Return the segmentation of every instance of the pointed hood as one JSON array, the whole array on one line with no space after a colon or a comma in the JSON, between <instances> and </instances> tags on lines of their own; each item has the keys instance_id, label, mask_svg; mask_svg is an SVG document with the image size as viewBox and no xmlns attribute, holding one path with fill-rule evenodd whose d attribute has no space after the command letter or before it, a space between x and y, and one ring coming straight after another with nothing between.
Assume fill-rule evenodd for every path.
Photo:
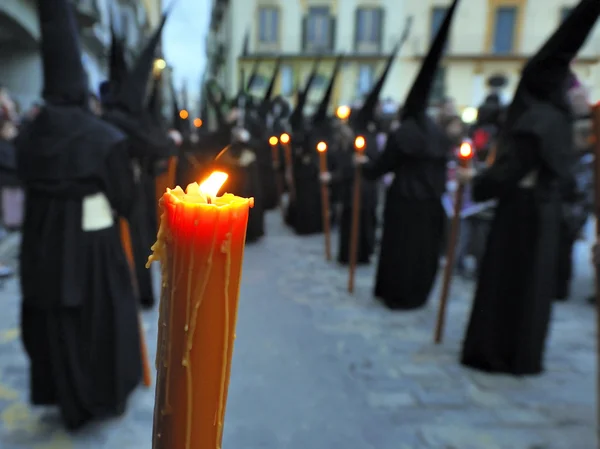
<instances>
[{"instance_id":1,"label":"pointed hood","mask_svg":"<svg viewBox=\"0 0 600 449\"><path fill-rule=\"evenodd\" d=\"M406 31L394 47L378 80L374 85L364 101L359 111L352 118L353 125L356 127L366 126L368 122L372 120L374 116L375 109L379 99L381 91L384 85L392 65L408 35Z\"/></svg>"},{"instance_id":2,"label":"pointed hood","mask_svg":"<svg viewBox=\"0 0 600 449\"><path fill-rule=\"evenodd\" d=\"M342 65L343 59L343 55L338 55L335 61L334 68L330 78L329 83L318 107L315 113L312 118L312 123L317 125L327 119L327 112L330 104L333 91L336 81Z\"/></svg>"},{"instance_id":3,"label":"pointed hood","mask_svg":"<svg viewBox=\"0 0 600 449\"><path fill-rule=\"evenodd\" d=\"M246 91L250 91L258 76L261 63L262 63L262 58L258 58L254 61L250 74L249 78L248 76L248 81L245 87Z\"/></svg>"},{"instance_id":4,"label":"pointed hood","mask_svg":"<svg viewBox=\"0 0 600 449\"><path fill-rule=\"evenodd\" d=\"M111 7L111 15L110 28L111 40L109 60L109 82L114 92L117 92L122 83L127 77L128 70L125 53L125 38L117 33L115 26L114 13Z\"/></svg>"},{"instance_id":5,"label":"pointed hood","mask_svg":"<svg viewBox=\"0 0 600 449\"><path fill-rule=\"evenodd\" d=\"M267 113L270 107L270 104L273 92L280 70L282 62L282 58L278 57L275 63L275 66L268 86L263 96L262 102L260 106L260 111L263 113Z\"/></svg>"},{"instance_id":6,"label":"pointed hood","mask_svg":"<svg viewBox=\"0 0 600 449\"><path fill-rule=\"evenodd\" d=\"M421 68L415 79L407 97L402 107L402 121L411 118L422 124L423 124L425 119L431 90L438 68L444 52L450 31L451 24L457 8L459 0L453 0L451 4L448 8L444 19L438 30L429 50L423 61Z\"/></svg>"},{"instance_id":7,"label":"pointed hood","mask_svg":"<svg viewBox=\"0 0 600 449\"><path fill-rule=\"evenodd\" d=\"M320 54L314 62L312 69L307 79L304 89L297 91L297 102L290 116L289 121L292 128L296 128L300 127L304 119L304 114L303 116L304 109L308 96L310 90L319 70L319 69L322 58Z\"/></svg>"},{"instance_id":8,"label":"pointed hood","mask_svg":"<svg viewBox=\"0 0 600 449\"><path fill-rule=\"evenodd\" d=\"M41 34L41 50L44 78L43 97L49 104L87 106L87 100L89 93L88 78L83 66L78 32L73 10L68 0L37 0L38 15Z\"/></svg>"},{"instance_id":9,"label":"pointed hood","mask_svg":"<svg viewBox=\"0 0 600 449\"><path fill-rule=\"evenodd\" d=\"M529 59L524 68L518 87L508 111L507 122L514 122L533 101L549 103L558 108L569 110L568 100L566 94L571 76L570 64L586 41L596 22L600 13L600 0L582 0L565 19L537 53Z\"/></svg>"},{"instance_id":10,"label":"pointed hood","mask_svg":"<svg viewBox=\"0 0 600 449\"><path fill-rule=\"evenodd\" d=\"M115 99L115 103L122 108L133 114L140 113L143 109L147 88L147 84L153 68L157 48L161 40L162 34L169 12L165 12L162 17L161 23L155 31L140 54L131 70L118 88L118 92Z\"/></svg>"},{"instance_id":11,"label":"pointed hood","mask_svg":"<svg viewBox=\"0 0 600 449\"><path fill-rule=\"evenodd\" d=\"M161 77L157 77L153 79L153 80L150 94L147 107L150 114L153 119L158 123L162 124L163 120L162 113L162 92L161 88L162 86Z\"/></svg>"}]
</instances>

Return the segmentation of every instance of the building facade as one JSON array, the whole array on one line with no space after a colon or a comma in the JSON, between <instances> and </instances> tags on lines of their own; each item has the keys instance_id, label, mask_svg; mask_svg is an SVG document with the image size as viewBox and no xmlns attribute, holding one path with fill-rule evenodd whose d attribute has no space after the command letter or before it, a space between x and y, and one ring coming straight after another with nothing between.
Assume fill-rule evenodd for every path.
<instances>
[{"instance_id":1,"label":"building facade","mask_svg":"<svg viewBox=\"0 0 600 449\"><path fill-rule=\"evenodd\" d=\"M96 91L100 82L106 78L107 68L107 49L110 42L109 22L112 14L119 27L127 35L127 45L133 53L143 41L144 35L159 21L161 4L161 0L144 0L143 5L136 0L117 0L118 7L111 10L111 2L107 0L73 0L81 37L82 49L82 60L89 76L91 91ZM40 37L35 0L1 0L0 5L0 84L6 85L19 105L25 109L32 103L39 100L42 82L41 63L38 50Z\"/></svg>"},{"instance_id":2,"label":"building facade","mask_svg":"<svg viewBox=\"0 0 600 449\"><path fill-rule=\"evenodd\" d=\"M392 69L382 93L382 97L401 102L408 90L434 35L442 21L450 0L308 0L213 0L213 13L208 44L212 74L231 95L237 89L240 73L248 73L257 58L261 58L261 79L252 87L258 91L263 90L278 55L283 56L283 64L276 91L292 100L296 86L306 78L316 53L324 54L319 84L322 88L337 53L346 54L344 66L333 96L333 104L347 104L360 99L376 79L388 54L401 36L407 17L413 17L410 35ZM447 96L454 97L460 108L477 105L485 95L487 77L503 72L510 81L505 94L509 98L518 80L522 65L553 31L577 0L478 0L462 2L456 15L447 49L432 92L432 102ZM573 66L583 82L591 87L594 96L600 96L600 75L597 70L600 59L600 42L597 29ZM313 106L321 94L316 89L311 100Z\"/></svg>"}]
</instances>

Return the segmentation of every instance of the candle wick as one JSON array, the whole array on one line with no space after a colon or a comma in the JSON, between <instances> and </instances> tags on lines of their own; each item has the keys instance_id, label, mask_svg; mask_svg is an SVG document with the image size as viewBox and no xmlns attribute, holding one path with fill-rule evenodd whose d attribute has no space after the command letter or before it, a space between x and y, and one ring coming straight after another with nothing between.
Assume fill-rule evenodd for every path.
<instances>
[{"instance_id":1,"label":"candle wick","mask_svg":"<svg viewBox=\"0 0 600 449\"><path fill-rule=\"evenodd\" d=\"M207 204L212 204L212 202L211 197L207 195Z\"/></svg>"},{"instance_id":2,"label":"candle wick","mask_svg":"<svg viewBox=\"0 0 600 449\"><path fill-rule=\"evenodd\" d=\"M221 157L229 150L232 145L230 144L229 144L218 153L214 160L215 161L217 161Z\"/></svg>"}]
</instances>

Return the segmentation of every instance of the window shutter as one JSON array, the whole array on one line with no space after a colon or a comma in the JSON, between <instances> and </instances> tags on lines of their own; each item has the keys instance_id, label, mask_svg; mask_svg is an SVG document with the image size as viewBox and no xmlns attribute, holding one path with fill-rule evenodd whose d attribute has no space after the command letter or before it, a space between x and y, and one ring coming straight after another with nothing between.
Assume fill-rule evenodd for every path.
<instances>
[{"instance_id":1,"label":"window shutter","mask_svg":"<svg viewBox=\"0 0 600 449\"><path fill-rule=\"evenodd\" d=\"M378 7L378 13L377 24L379 28L379 32L378 51L383 53L384 49L384 43L385 25L385 21L384 8L380 7L379 9Z\"/></svg>"},{"instance_id":2,"label":"window shutter","mask_svg":"<svg viewBox=\"0 0 600 449\"><path fill-rule=\"evenodd\" d=\"M361 12L361 8L357 8L355 11L355 15L354 34L354 47L356 52L358 52L359 48L359 17Z\"/></svg>"},{"instance_id":3,"label":"window shutter","mask_svg":"<svg viewBox=\"0 0 600 449\"><path fill-rule=\"evenodd\" d=\"M305 14L302 19L302 40L301 44L302 48L303 51L307 51L307 28L308 22L307 17Z\"/></svg>"},{"instance_id":4,"label":"window shutter","mask_svg":"<svg viewBox=\"0 0 600 449\"><path fill-rule=\"evenodd\" d=\"M330 31L329 48L330 52L334 52L335 48L336 34L336 27L337 21L335 17L331 17L330 20Z\"/></svg>"}]
</instances>

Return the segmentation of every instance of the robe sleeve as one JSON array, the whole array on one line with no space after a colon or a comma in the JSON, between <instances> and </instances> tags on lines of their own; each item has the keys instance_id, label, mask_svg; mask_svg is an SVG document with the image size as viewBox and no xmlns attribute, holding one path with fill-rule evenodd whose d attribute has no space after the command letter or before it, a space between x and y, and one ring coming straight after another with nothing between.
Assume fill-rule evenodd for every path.
<instances>
[{"instance_id":1,"label":"robe sleeve","mask_svg":"<svg viewBox=\"0 0 600 449\"><path fill-rule=\"evenodd\" d=\"M130 160L127 141L124 141L114 146L109 152L106 158L106 165L105 186L106 194L113 208L119 217L129 217L134 205L135 185L132 165Z\"/></svg>"},{"instance_id":2,"label":"robe sleeve","mask_svg":"<svg viewBox=\"0 0 600 449\"><path fill-rule=\"evenodd\" d=\"M400 162L401 156L401 150L398 145L399 141L397 133L389 133L383 152L379 154L377 158L368 161L362 168L363 177L369 180L376 180L388 173L395 171Z\"/></svg>"},{"instance_id":3,"label":"robe sleeve","mask_svg":"<svg viewBox=\"0 0 600 449\"><path fill-rule=\"evenodd\" d=\"M500 198L515 187L525 176L539 165L539 141L534 135L526 134L516 134L512 139L507 150L498 154L492 166L484 170L473 179L472 194L474 201L481 202L496 198Z\"/></svg>"}]
</instances>

